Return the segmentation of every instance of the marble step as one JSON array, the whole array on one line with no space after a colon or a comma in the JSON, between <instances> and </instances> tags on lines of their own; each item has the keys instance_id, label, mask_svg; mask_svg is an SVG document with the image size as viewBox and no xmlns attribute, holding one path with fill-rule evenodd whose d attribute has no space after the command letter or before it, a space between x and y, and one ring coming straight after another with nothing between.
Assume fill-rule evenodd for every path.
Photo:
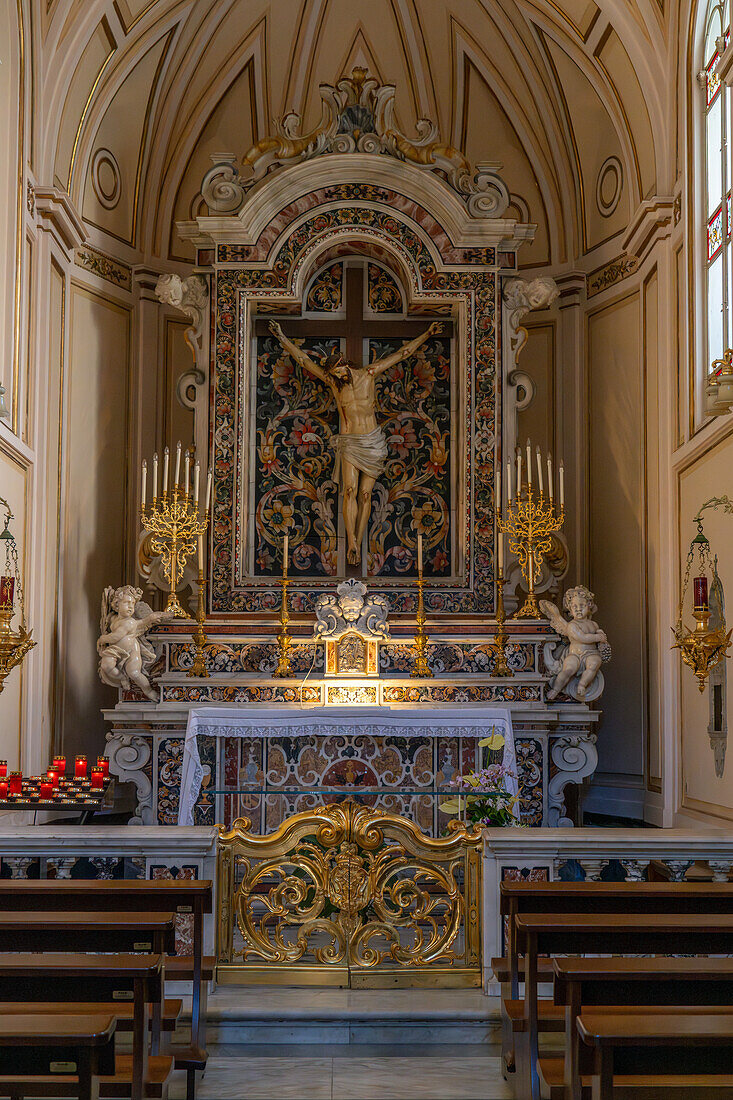
<instances>
[{"instance_id":1,"label":"marble step","mask_svg":"<svg viewBox=\"0 0 733 1100\"><path fill-rule=\"evenodd\" d=\"M209 1047L294 1044L366 1044L377 1045L450 1043L469 1044L499 1044L501 1027L498 997L486 997L480 990L359 990L298 987L231 987L220 987L210 996L207 1017L207 1043Z\"/></svg>"}]
</instances>

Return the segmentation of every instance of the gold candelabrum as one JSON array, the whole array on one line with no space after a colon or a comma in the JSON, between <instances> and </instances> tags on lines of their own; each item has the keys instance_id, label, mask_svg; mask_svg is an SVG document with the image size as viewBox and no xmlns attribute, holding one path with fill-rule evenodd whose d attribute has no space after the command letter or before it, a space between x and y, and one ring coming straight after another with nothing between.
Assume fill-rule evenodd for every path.
<instances>
[{"instance_id":1,"label":"gold candelabrum","mask_svg":"<svg viewBox=\"0 0 733 1100\"><path fill-rule=\"evenodd\" d=\"M417 625L417 632L414 639L414 658L411 678L431 678L435 675L430 668L427 660L428 644L429 639L425 627L427 620L424 605L422 554L422 536L418 536L418 601L416 621Z\"/></svg>"},{"instance_id":2,"label":"gold candelabrum","mask_svg":"<svg viewBox=\"0 0 733 1100\"><path fill-rule=\"evenodd\" d=\"M537 472L533 479L531 445L528 440L526 451L526 481L522 480L522 450L517 451L516 494L512 488L513 471L511 462L507 462L507 501L504 518L499 512L497 495L497 521L500 532L508 537L509 550L516 556L527 587L527 597L522 607L515 613L514 618L542 618L535 591L535 584L540 580L543 558L552 548L552 535L561 529L564 521L564 469L562 463L558 466L560 494L559 510L555 507L551 456L547 456L547 494L545 490L543 463L539 446L536 452Z\"/></svg>"},{"instance_id":3,"label":"gold candelabrum","mask_svg":"<svg viewBox=\"0 0 733 1100\"><path fill-rule=\"evenodd\" d=\"M290 582L287 576L287 571L284 567L281 582L282 589L280 615L280 629L277 639L279 651L278 664L273 676L281 678L291 677L293 673L290 657L290 653L292 646L292 639L288 632L289 614L287 589Z\"/></svg>"},{"instance_id":4,"label":"gold candelabrum","mask_svg":"<svg viewBox=\"0 0 733 1100\"><path fill-rule=\"evenodd\" d=\"M200 544L199 551L198 588L197 609L196 617L197 627L193 635L194 649L193 664L187 675L188 677L209 678L210 674L207 668L205 657L205 647L208 641L204 626L205 622L205 599L206 583L204 577L202 548ZM200 543L203 536L199 536Z\"/></svg>"},{"instance_id":5,"label":"gold candelabrum","mask_svg":"<svg viewBox=\"0 0 733 1100\"><path fill-rule=\"evenodd\" d=\"M733 513L733 503L727 496L712 498L703 505L693 521L697 524L697 532L689 548L676 625L673 629L675 643L672 648L679 648L682 659L691 669L698 681L699 692L703 693L711 670L728 656L727 651L731 645L731 630L726 630L723 607L722 588L717 572L717 558L711 559L710 544L704 532L701 516L705 509L711 508ZM693 615L696 625L691 629L683 625L683 609L695 556L697 554L700 575L693 577ZM712 585L709 594L707 570L712 573ZM714 615L710 612L713 601Z\"/></svg>"},{"instance_id":6,"label":"gold candelabrum","mask_svg":"<svg viewBox=\"0 0 733 1100\"><path fill-rule=\"evenodd\" d=\"M14 537L10 531L10 522L14 517L7 500L0 497L0 502L6 509L4 530L0 534L0 543L4 544L5 552L5 565L3 574L0 578L0 693L4 687L5 680L12 669L21 663L26 655L37 644L26 629L24 597L22 581L18 560L17 547ZM20 621L18 631L13 631L11 624L14 612L14 595L17 591L20 607Z\"/></svg>"},{"instance_id":7,"label":"gold candelabrum","mask_svg":"<svg viewBox=\"0 0 733 1100\"><path fill-rule=\"evenodd\" d=\"M164 449L162 495L157 494L158 470L158 455L153 456L153 492L150 504L146 506L147 463L143 461L142 470L141 519L144 527L151 535L150 545L154 554L160 555L163 572L171 585L166 611L174 617L191 618L180 602L176 589L182 577L187 560L195 553L197 543L208 528L212 480L211 470L208 477L205 509L201 510L199 504L199 462L195 463L193 469L193 485L190 484L190 452L186 450L183 481L180 480L181 446L180 441L177 445L175 471L170 492L168 486L169 448ZM202 572L202 562L199 560L199 577Z\"/></svg>"},{"instance_id":8,"label":"gold candelabrum","mask_svg":"<svg viewBox=\"0 0 733 1100\"><path fill-rule=\"evenodd\" d=\"M506 656L508 636L504 628L506 619L503 594L504 577L500 566L496 581L497 589L497 608L496 619L498 628L493 647L495 654L494 676L510 677L515 673L508 665Z\"/></svg>"}]
</instances>

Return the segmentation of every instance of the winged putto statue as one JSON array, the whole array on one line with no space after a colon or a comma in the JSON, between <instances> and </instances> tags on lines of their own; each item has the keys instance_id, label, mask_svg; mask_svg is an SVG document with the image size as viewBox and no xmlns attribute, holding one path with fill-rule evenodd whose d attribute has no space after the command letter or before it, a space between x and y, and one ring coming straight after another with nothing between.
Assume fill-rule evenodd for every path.
<instances>
[{"instance_id":1,"label":"winged putto statue","mask_svg":"<svg viewBox=\"0 0 733 1100\"><path fill-rule=\"evenodd\" d=\"M149 700L156 701L158 697L147 675L156 658L156 654L144 637L145 633L155 625L173 617L169 612L154 612L147 603L142 601L142 590L129 584L115 589L111 586L106 587L102 595L100 627L100 636L97 642L97 650L100 657L99 674L101 680L112 687L130 689L133 685L140 689Z\"/></svg>"},{"instance_id":2,"label":"winged putto statue","mask_svg":"<svg viewBox=\"0 0 733 1100\"><path fill-rule=\"evenodd\" d=\"M546 699L554 700L562 691L581 702L592 701L600 696L604 687L604 678L600 670L602 663L611 660L611 648L605 633L591 617L597 610L593 593L582 584L565 592L563 606L572 618L566 619L554 604L542 599L538 603L557 633L568 640L562 643L548 642L544 648L545 665L554 676Z\"/></svg>"}]
</instances>

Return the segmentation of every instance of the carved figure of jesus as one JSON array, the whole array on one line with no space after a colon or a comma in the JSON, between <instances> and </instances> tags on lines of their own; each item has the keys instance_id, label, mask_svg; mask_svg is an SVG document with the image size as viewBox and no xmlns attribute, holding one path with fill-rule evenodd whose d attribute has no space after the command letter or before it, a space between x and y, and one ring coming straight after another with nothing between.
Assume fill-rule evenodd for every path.
<instances>
[{"instance_id":1,"label":"carved figure of jesus","mask_svg":"<svg viewBox=\"0 0 733 1100\"><path fill-rule=\"evenodd\" d=\"M361 547L369 516L373 486L384 469L388 453L385 436L376 419L376 378L396 364L413 355L430 337L442 330L442 322L433 322L424 333L405 343L396 351L364 367L359 367L340 353L326 356L320 365L285 335L279 323L271 320L270 329L286 352L305 370L329 386L334 394L340 418L340 433L331 437L331 445L336 454L334 477L338 481L340 471L343 496L343 514L347 540L347 562L352 565L359 565Z\"/></svg>"}]
</instances>

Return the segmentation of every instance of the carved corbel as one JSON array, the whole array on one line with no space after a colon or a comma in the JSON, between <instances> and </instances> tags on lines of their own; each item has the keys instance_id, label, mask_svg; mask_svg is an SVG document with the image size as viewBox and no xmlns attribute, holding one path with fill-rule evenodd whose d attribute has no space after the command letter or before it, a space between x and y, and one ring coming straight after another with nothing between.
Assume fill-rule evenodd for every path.
<instances>
[{"instance_id":1,"label":"carved corbel","mask_svg":"<svg viewBox=\"0 0 733 1100\"><path fill-rule=\"evenodd\" d=\"M117 777L120 783L133 782L136 788L137 802L134 814L129 823L133 825L155 825L155 813L152 804L152 783L144 768L151 759L152 741L137 735L111 731L106 736L111 774Z\"/></svg>"},{"instance_id":2,"label":"carved corbel","mask_svg":"<svg viewBox=\"0 0 733 1100\"><path fill-rule=\"evenodd\" d=\"M564 736L552 740L550 754L552 763L556 769L550 780L548 788L548 826L553 827L571 827L574 823L567 815L565 803L565 788L570 782L579 786L594 774L598 763L598 757L595 733Z\"/></svg>"},{"instance_id":3,"label":"carved corbel","mask_svg":"<svg viewBox=\"0 0 733 1100\"><path fill-rule=\"evenodd\" d=\"M192 385L195 389L203 385L207 379L207 369L205 339L208 298L208 284L204 276L196 274L182 280L178 274L165 274L160 276L156 284L156 295L161 302L177 309L186 315L192 322L191 326L185 330L185 338L194 358L194 370L181 375L177 385L177 394L182 406L195 410L196 398L189 395L188 390Z\"/></svg>"},{"instance_id":4,"label":"carved corbel","mask_svg":"<svg viewBox=\"0 0 733 1100\"><path fill-rule=\"evenodd\" d=\"M559 289L554 279L548 276L542 276L530 282L518 279L507 280L503 287L503 298L507 308L510 343L516 364L528 337L527 330L521 326L521 322L531 310L550 308L559 295Z\"/></svg>"}]
</instances>

